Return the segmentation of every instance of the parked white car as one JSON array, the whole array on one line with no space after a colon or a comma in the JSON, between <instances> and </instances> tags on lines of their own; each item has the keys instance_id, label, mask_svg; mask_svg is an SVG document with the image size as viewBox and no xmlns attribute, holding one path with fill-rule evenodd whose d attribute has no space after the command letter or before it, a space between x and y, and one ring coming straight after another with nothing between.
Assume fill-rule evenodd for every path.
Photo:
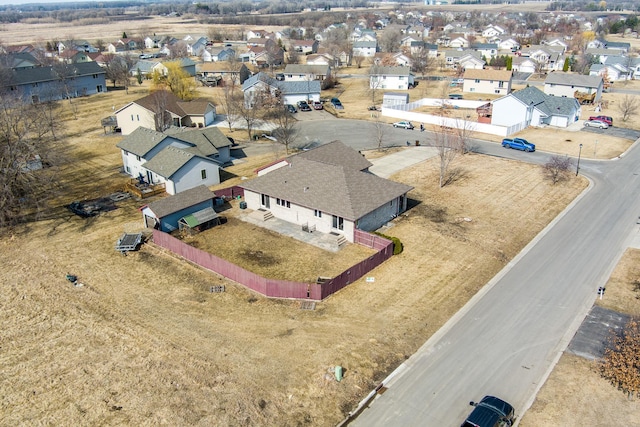
<instances>
[{"instance_id":1,"label":"parked white car","mask_svg":"<svg viewBox=\"0 0 640 427\"><path fill-rule=\"evenodd\" d=\"M597 127L601 129L607 129L609 126L606 122L598 120L588 120L584 122L584 126L587 127Z\"/></svg>"}]
</instances>

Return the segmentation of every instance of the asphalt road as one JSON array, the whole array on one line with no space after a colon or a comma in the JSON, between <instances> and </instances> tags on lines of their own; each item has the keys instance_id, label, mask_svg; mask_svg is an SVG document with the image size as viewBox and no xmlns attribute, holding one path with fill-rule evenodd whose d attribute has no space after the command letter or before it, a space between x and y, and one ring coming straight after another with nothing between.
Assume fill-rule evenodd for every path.
<instances>
[{"instance_id":1,"label":"asphalt road","mask_svg":"<svg viewBox=\"0 0 640 427\"><path fill-rule=\"evenodd\" d=\"M537 237L414 355L385 381L386 392L379 395L350 426L459 426L470 411L469 400L478 400L486 394L494 394L512 403L519 415L526 410L571 339L593 303L599 286L603 286L628 243L640 211L640 200L637 196L640 185L640 150L637 143L621 159L606 162L580 161L580 172L590 177L592 186ZM502 149L499 145L479 142L476 151L544 164L548 156L544 153L526 153ZM512 226L519 226L515 217Z\"/></svg>"}]
</instances>

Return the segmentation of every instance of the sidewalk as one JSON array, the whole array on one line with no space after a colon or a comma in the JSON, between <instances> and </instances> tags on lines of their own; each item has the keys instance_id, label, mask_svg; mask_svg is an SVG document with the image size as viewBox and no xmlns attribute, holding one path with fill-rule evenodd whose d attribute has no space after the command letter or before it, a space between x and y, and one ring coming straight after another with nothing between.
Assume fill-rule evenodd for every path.
<instances>
[{"instance_id":1,"label":"sidewalk","mask_svg":"<svg viewBox=\"0 0 640 427\"><path fill-rule=\"evenodd\" d=\"M372 165L369 169L370 172L380 177L387 178L396 173L406 168L429 159L433 157L437 156L437 149L433 147L417 146L410 146L402 150L383 157L371 160Z\"/></svg>"}]
</instances>

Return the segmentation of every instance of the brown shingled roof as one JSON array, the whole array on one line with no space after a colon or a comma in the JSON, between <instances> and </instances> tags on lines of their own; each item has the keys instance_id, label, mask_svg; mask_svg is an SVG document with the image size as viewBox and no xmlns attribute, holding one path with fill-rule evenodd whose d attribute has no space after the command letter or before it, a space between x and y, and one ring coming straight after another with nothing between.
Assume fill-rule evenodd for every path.
<instances>
[{"instance_id":1,"label":"brown shingled roof","mask_svg":"<svg viewBox=\"0 0 640 427\"><path fill-rule=\"evenodd\" d=\"M466 69L463 78L466 79L473 79L497 81L509 81L512 76L512 71L508 70L479 69Z\"/></svg>"}]
</instances>

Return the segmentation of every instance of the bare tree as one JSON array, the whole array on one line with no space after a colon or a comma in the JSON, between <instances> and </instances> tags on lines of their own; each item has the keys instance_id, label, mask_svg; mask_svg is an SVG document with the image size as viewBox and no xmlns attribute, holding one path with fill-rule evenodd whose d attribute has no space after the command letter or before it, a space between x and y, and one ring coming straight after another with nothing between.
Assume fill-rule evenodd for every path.
<instances>
[{"instance_id":1,"label":"bare tree","mask_svg":"<svg viewBox=\"0 0 640 427\"><path fill-rule=\"evenodd\" d=\"M300 61L300 53L294 49L293 49L289 51L287 55L287 59L289 64L298 64Z\"/></svg>"},{"instance_id":2,"label":"bare tree","mask_svg":"<svg viewBox=\"0 0 640 427\"><path fill-rule=\"evenodd\" d=\"M543 166L544 173L547 178L550 179L553 184L563 181L569 178L569 170L573 164L572 160L568 157L558 156L557 155L549 158L549 159Z\"/></svg>"},{"instance_id":3,"label":"bare tree","mask_svg":"<svg viewBox=\"0 0 640 427\"><path fill-rule=\"evenodd\" d=\"M380 116L381 115L374 111L375 117L374 115L373 130L373 137L377 144L378 151L382 151L384 142L387 132L389 125L381 120Z\"/></svg>"},{"instance_id":4,"label":"bare tree","mask_svg":"<svg viewBox=\"0 0 640 427\"><path fill-rule=\"evenodd\" d=\"M631 116L636 114L638 109L638 103L637 98L633 95L626 94L618 104L618 109L622 116L622 121L626 122Z\"/></svg>"},{"instance_id":5,"label":"bare tree","mask_svg":"<svg viewBox=\"0 0 640 427\"><path fill-rule=\"evenodd\" d=\"M464 154L466 145L471 131L469 126L464 123L457 123L458 126L464 126L466 130L457 129L447 126L444 119L438 129L437 129L427 137L427 144L437 150L437 155L439 163L439 187L441 188L453 182L458 176L460 171L452 168L452 164L459 154Z\"/></svg>"},{"instance_id":6,"label":"bare tree","mask_svg":"<svg viewBox=\"0 0 640 427\"><path fill-rule=\"evenodd\" d=\"M171 92L163 89L161 90L157 90L153 92L153 108L154 116L155 130L159 132L163 132L173 124L173 120L171 114L167 109L170 102Z\"/></svg>"},{"instance_id":7,"label":"bare tree","mask_svg":"<svg viewBox=\"0 0 640 427\"><path fill-rule=\"evenodd\" d=\"M381 75L381 68L378 64L373 64L369 70L369 91L371 95L372 101L372 106L376 106L376 98L377 90L382 87L384 81Z\"/></svg>"},{"instance_id":8,"label":"bare tree","mask_svg":"<svg viewBox=\"0 0 640 427\"><path fill-rule=\"evenodd\" d=\"M272 135L276 138L278 142L285 146L286 155L288 154L291 147L295 142L299 134L299 130L296 125L297 121L294 116L285 106L282 102L270 110L270 120L276 127L272 133Z\"/></svg>"},{"instance_id":9,"label":"bare tree","mask_svg":"<svg viewBox=\"0 0 640 427\"><path fill-rule=\"evenodd\" d=\"M357 68L361 68L362 65L366 57L360 54L357 54L352 56L353 62L356 64Z\"/></svg>"},{"instance_id":10,"label":"bare tree","mask_svg":"<svg viewBox=\"0 0 640 427\"><path fill-rule=\"evenodd\" d=\"M398 51L400 46L400 42L402 38L402 35L399 29L386 29L381 38L380 43L381 47L384 52L394 52Z\"/></svg>"},{"instance_id":11,"label":"bare tree","mask_svg":"<svg viewBox=\"0 0 640 427\"><path fill-rule=\"evenodd\" d=\"M169 46L169 58L172 59L184 58L188 57L188 51L186 41L181 40L174 43Z\"/></svg>"},{"instance_id":12,"label":"bare tree","mask_svg":"<svg viewBox=\"0 0 640 427\"><path fill-rule=\"evenodd\" d=\"M53 140L45 138L46 132L39 127L47 128L47 124L41 121L41 117L38 113L41 106L26 102L18 90L11 93L0 92L0 228L13 223L23 214L23 209L35 208L37 213L53 192L53 175L32 167L34 160L45 158Z\"/></svg>"},{"instance_id":13,"label":"bare tree","mask_svg":"<svg viewBox=\"0 0 640 427\"><path fill-rule=\"evenodd\" d=\"M230 131L232 131L234 123L239 120L240 117L237 108L239 102L244 102L243 97L241 91L236 90L236 87L234 81L231 81L229 85L225 85L223 94L222 103L225 110L228 126Z\"/></svg>"},{"instance_id":14,"label":"bare tree","mask_svg":"<svg viewBox=\"0 0 640 427\"><path fill-rule=\"evenodd\" d=\"M411 57L413 60L412 68L414 72L421 73L423 77L427 72L429 72L433 65L432 59L429 55L429 51L426 47L421 47L411 52Z\"/></svg>"}]
</instances>

